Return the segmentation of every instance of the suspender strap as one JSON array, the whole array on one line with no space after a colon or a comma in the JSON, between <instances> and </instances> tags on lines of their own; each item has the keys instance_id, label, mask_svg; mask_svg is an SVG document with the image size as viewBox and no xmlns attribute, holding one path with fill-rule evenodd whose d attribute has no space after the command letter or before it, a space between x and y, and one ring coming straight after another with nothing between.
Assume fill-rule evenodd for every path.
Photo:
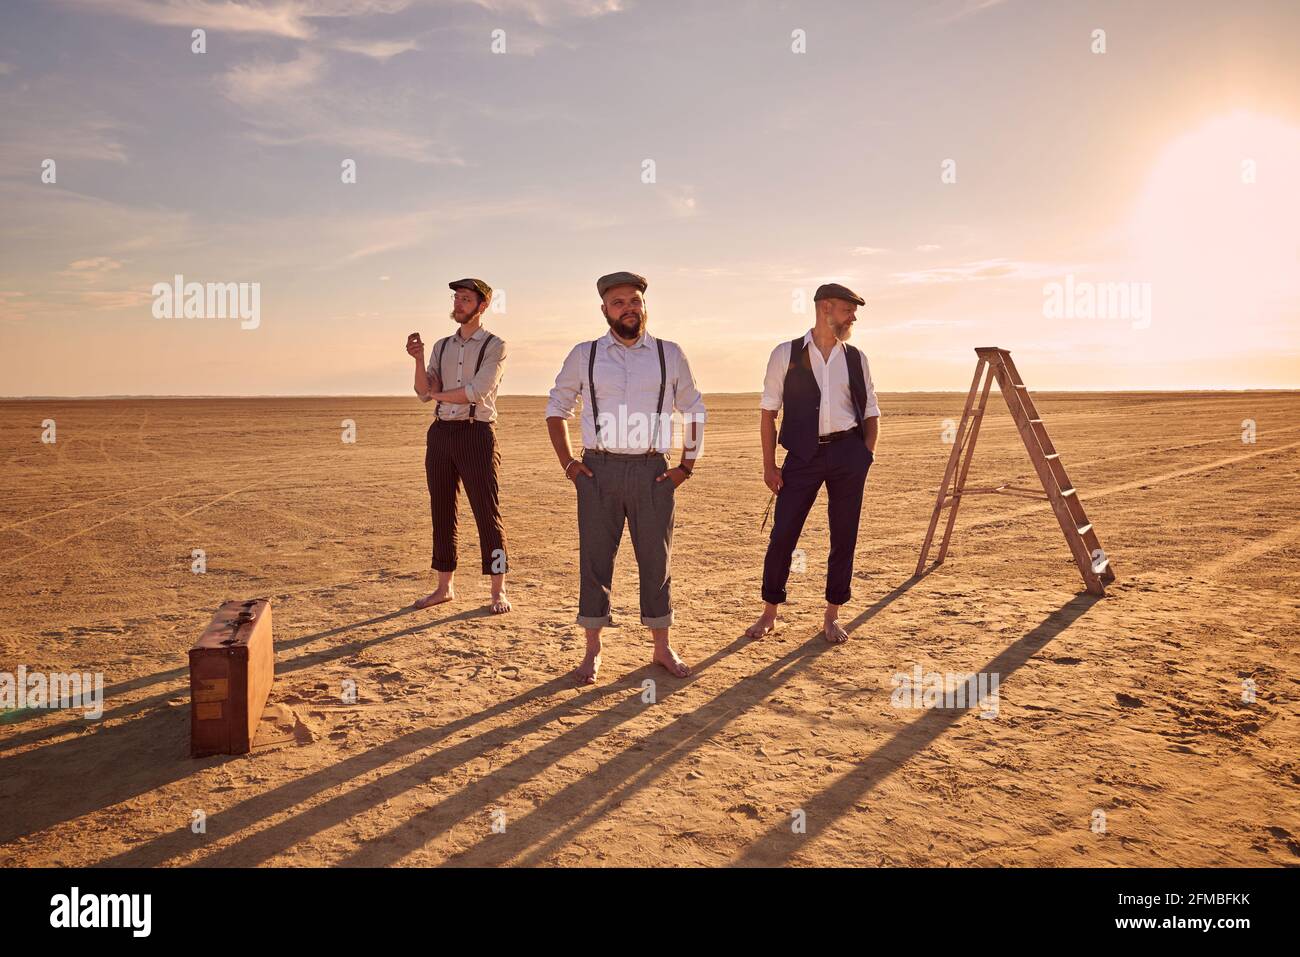
<instances>
[{"instance_id":1,"label":"suspender strap","mask_svg":"<svg viewBox=\"0 0 1300 957\"><path fill-rule=\"evenodd\" d=\"M597 347L600 340L596 340L591 343L588 366L588 390L595 433L597 449L601 448L600 437L599 416L594 383L594 366Z\"/></svg>"},{"instance_id":2,"label":"suspender strap","mask_svg":"<svg viewBox=\"0 0 1300 957\"><path fill-rule=\"evenodd\" d=\"M661 378L656 409L656 415L651 432L651 439L656 442L661 428L663 403L666 390L666 361L662 340L656 339ZM588 369L588 391L596 434L597 448L600 448L600 439L599 416L594 383L594 367L596 352L599 340L592 342L589 354Z\"/></svg>"},{"instance_id":3,"label":"suspender strap","mask_svg":"<svg viewBox=\"0 0 1300 957\"><path fill-rule=\"evenodd\" d=\"M657 339L659 366L660 364L661 381L656 409L656 414L661 416L666 386L666 366L663 342Z\"/></svg>"},{"instance_id":4,"label":"suspender strap","mask_svg":"<svg viewBox=\"0 0 1300 957\"><path fill-rule=\"evenodd\" d=\"M664 425L662 412L666 386L666 366L663 341L656 338L661 376L661 381L656 409L656 415L652 434L652 441L656 448ZM671 431L669 431L669 440L671 443Z\"/></svg>"},{"instance_id":5,"label":"suspender strap","mask_svg":"<svg viewBox=\"0 0 1300 957\"><path fill-rule=\"evenodd\" d=\"M495 337L490 332L481 347L476 361L474 373L475 377L481 368L487 348ZM469 421L475 421L475 413L476 403L471 402L469 406Z\"/></svg>"},{"instance_id":6,"label":"suspender strap","mask_svg":"<svg viewBox=\"0 0 1300 957\"><path fill-rule=\"evenodd\" d=\"M437 373L440 385L442 384L443 370L442 361L448 339L446 337L437 344ZM441 399L435 404L435 420L439 418Z\"/></svg>"}]
</instances>

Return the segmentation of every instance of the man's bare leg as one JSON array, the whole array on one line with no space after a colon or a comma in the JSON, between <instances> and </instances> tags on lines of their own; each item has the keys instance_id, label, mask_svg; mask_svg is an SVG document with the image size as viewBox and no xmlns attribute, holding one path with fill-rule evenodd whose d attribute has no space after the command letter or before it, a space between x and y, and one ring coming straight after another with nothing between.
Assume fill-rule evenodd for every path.
<instances>
[{"instance_id":1,"label":"man's bare leg","mask_svg":"<svg viewBox=\"0 0 1300 957\"><path fill-rule=\"evenodd\" d=\"M505 594L504 585L504 574L492 574L491 590L492 598L489 608L494 613L499 614L508 612L512 610L512 606Z\"/></svg>"},{"instance_id":2,"label":"man's bare leg","mask_svg":"<svg viewBox=\"0 0 1300 957\"><path fill-rule=\"evenodd\" d=\"M453 582L454 572L449 572L438 571L438 586L434 592L416 601L412 607L421 609L452 600L455 596Z\"/></svg>"},{"instance_id":3,"label":"man's bare leg","mask_svg":"<svg viewBox=\"0 0 1300 957\"><path fill-rule=\"evenodd\" d=\"M776 604L765 602L763 613L755 623L746 630L745 637L757 639L765 636L775 630L778 608Z\"/></svg>"},{"instance_id":4,"label":"man's bare leg","mask_svg":"<svg viewBox=\"0 0 1300 957\"><path fill-rule=\"evenodd\" d=\"M824 636L827 643L836 644L845 642L848 638L848 634L838 622L839 605L828 604L824 615Z\"/></svg>"},{"instance_id":5,"label":"man's bare leg","mask_svg":"<svg viewBox=\"0 0 1300 957\"><path fill-rule=\"evenodd\" d=\"M601 662L601 628L584 628L587 647L585 656L582 662L572 673L578 684L584 685L595 683Z\"/></svg>"},{"instance_id":6,"label":"man's bare leg","mask_svg":"<svg viewBox=\"0 0 1300 957\"><path fill-rule=\"evenodd\" d=\"M681 678L688 676L691 672L689 666L678 656L669 643L669 628L652 628L651 632L654 642L653 662L665 667L674 676Z\"/></svg>"}]
</instances>

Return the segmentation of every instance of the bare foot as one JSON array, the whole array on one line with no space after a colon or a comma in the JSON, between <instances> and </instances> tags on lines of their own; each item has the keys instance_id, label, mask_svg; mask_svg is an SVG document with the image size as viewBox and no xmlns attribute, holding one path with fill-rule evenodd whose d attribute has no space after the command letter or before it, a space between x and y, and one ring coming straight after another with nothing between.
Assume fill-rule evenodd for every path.
<instances>
[{"instance_id":1,"label":"bare foot","mask_svg":"<svg viewBox=\"0 0 1300 957\"><path fill-rule=\"evenodd\" d=\"M571 673L578 685L587 685L595 683L601 663L601 656L599 652L594 653L588 652L585 656L582 663Z\"/></svg>"},{"instance_id":2,"label":"bare foot","mask_svg":"<svg viewBox=\"0 0 1300 957\"><path fill-rule=\"evenodd\" d=\"M776 616L775 612L772 613L764 612L756 622L745 631L745 637L756 639L764 637L775 630L776 620Z\"/></svg>"},{"instance_id":3,"label":"bare foot","mask_svg":"<svg viewBox=\"0 0 1300 957\"><path fill-rule=\"evenodd\" d=\"M690 668L686 664L668 644L656 644L652 661L664 667L676 677L683 678L690 675Z\"/></svg>"},{"instance_id":4,"label":"bare foot","mask_svg":"<svg viewBox=\"0 0 1300 957\"><path fill-rule=\"evenodd\" d=\"M453 588L449 586L445 588L439 588L434 592L416 601L413 605L414 608L421 609L453 600L455 596Z\"/></svg>"},{"instance_id":5,"label":"bare foot","mask_svg":"<svg viewBox=\"0 0 1300 957\"><path fill-rule=\"evenodd\" d=\"M498 614L506 613L512 610L512 606L510 602L503 591L493 595L492 600L489 606L491 613Z\"/></svg>"},{"instance_id":6,"label":"bare foot","mask_svg":"<svg viewBox=\"0 0 1300 957\"><path fill-rule=\"evenodd\" d=\"M847 641L848 635L836 618L828 618L824 619L824 636L826 641L831 644L838 644Z\"/></svg>"}]
</instances>

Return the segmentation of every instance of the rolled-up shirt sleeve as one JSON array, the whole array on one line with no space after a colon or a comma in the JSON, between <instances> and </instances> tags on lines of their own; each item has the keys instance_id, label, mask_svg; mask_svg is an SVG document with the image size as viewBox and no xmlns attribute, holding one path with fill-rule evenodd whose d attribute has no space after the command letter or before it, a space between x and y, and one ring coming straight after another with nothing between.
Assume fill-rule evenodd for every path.
<instances>
[{"instance_id":1,"label":"rolled-up shirt sleeve","mask_svg":"<svg viewBox=\"0 0 1300 957\"><path fill-rule=\"evenodd\" d=\"M566 358L556 379L555 385L549 393L549 399L546 409L546 417L573 418L577 407L577 398L582 391L583 383L581 374L583 345L575 345Z\"/></svg>"},{"instance_id":2,"label":"rolled-up shirt sleeve","mask_svg":"<svg viewBox=\"0 0 1300 957\"><path fill-rule=\"evenodd\" d=\"M506 354L505 342L500 337L496 337L484 347L487 351L482 364L464 388L470 402L480 401L484 395L491 394L499 385L502 379Z\"/></svg>"},{"instance_id":3,"label":"rolled-up shirt sleeve","mask_svg":"<svg viewBox=\"0 0 1300 957\"><path fill-rule=\"evenodd\" d=\"M434 349L430 355L426 365L426 373L430 378L431 384L435 377L437 369L435 368L437 352L437 342ZM427 402L432 401L432 391L417 393L421 402Z\"/></svg>"},{"instance_id":4,"label":"rolled-up shirt sleeve","mask_svg":"<svg viewBox=\"0 0 1300 957\"><path fill-rule=\"evenodd\" d=\"M694 420L702 423L705 419L706 409L703 397L696 384L684 350L678 347L678 358L676 374L674 381L674 408L685 416L691 416Z\"/></svg>"},{"instance_id":5,"label":"rolled-up shirt sleeve","mask_svg":"<svg viewBox=\"0 0 1300 957\"><path fill-rule=\"evenodd\" d=\"M873 381L871 375L865 351L859 350L866 389L866 410L863 418L879 417L880 413Z\"/></svg>"},{"instance_id":6,"label":"rolled-up shirt sleeve","mask_svg":"<svg viewBox=\"0 0 1300 957\"><path fill-rule=\"evenodd\" d=\"M779 412L782 407L784 380L789 360L788 343L781 343L773 350L768 361L760 404L760 409L772 412Z\"/></svg>"}]
</instances>

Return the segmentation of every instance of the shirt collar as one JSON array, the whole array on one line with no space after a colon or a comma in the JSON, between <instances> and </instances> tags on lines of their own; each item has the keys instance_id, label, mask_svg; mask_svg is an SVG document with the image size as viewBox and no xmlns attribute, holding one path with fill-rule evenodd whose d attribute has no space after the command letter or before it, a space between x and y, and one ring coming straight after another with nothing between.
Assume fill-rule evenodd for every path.
<instances>
[{"instance_id":1,"label":"shirt collar","mask_svg":"<svg viewBox=\"0 0 1300 957\"><path fill-rule=\"evenodd\" d=\"M803 340L806 347L813 345L813 329L810 328L805 335ZM832 355L834 352L836 347L843 348L845 343L838 340L832 350Z\"/></svg>"},{"instance_id":2,"label":"shirt collar","mask_svg":"<svg viewBox=\"0 0 1300 957\"><path fill-rule=\"evenodd\" d=\"M480 325L478 329L467 339L459 335L459 329L453 335L461 342L480 340L486 334L486 330Z\"/></svg>"},{"instance_id":3,"label":"shirt collar","mask_svg":"<svg viewBox=\"0 0 1300 957\"><path fill-rule=\"evenodd\" d=\"M643 331L642 335L638 341L632 346L626 346L614 337L611 329L602 337L602 341L608 346L615 345L628 349L635 349L648 347L653 344L653 338L647 330Z\"/></svg>"}]
</instances>

